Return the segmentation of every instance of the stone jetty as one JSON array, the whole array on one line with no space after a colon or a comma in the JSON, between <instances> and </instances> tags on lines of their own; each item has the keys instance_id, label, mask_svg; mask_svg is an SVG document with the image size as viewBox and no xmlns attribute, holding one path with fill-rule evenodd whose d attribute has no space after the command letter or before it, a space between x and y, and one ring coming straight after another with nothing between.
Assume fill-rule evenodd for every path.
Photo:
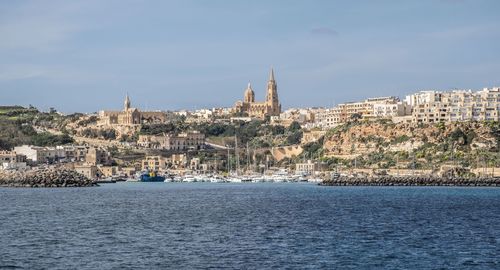
<instances>
[{"instance_id":1,"label":"stone jetty","mask_svg":"<svg viewBox=\"0 0 500 270\"><path fill-rule=\"evenodd\" d=\"M397 177L391 176L369 177L346 177L342 176L336 178L323 181L320 185L329 186L487 186L500 187L500 178L470 178L450 177L418 176L403 176Z\"/></svg>"},{"instance_id":2,"label":"stone jetty","mask_svg":"<svg viewBox=\"0 0 500 270\"><path fill-rule=\"evenodd\" d=\"M78 187L82 187L97 186L97 183L80 174L72 170L57 168L59 169L42 169L23 172L16 171L12 172L5 171L0 173L0 186L5 187Z\"/></svg>"}]
</instances>

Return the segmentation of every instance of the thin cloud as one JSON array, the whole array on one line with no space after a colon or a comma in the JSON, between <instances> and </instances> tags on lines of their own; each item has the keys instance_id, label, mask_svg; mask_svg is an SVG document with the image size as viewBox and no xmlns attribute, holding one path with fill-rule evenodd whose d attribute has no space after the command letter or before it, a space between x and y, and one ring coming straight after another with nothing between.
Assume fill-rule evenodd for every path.
<instances>
[{"instance_id":1,"label":"thin cloud","mask_svg":"<svg viewBox=\"0 0 500 270\"><path fill-rule=\"evenodd\" d=\"M326 36L334 37L339 35L339 33L335 30L329 27L317 27L319 28L314 28L310 30L311 35Z\"/></svg>"}]
</instances>

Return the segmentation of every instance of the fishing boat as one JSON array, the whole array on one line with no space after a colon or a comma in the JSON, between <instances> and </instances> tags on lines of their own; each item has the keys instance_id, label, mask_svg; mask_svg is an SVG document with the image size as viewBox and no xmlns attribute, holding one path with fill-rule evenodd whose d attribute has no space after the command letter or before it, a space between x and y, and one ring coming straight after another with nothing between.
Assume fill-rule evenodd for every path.
<instances>
[{"instance_id":1,"label":"fishing boat","mask_svg":"<svg viewBox=\"0 0 500 270\"><path fill-rule=\"evenodd\" d=\"M141 182L163 182L165 181L165 177L159 175L155 172L151 171L145 171L145 172L141 174L138 181Z\"/></svg>"}]
</instances>

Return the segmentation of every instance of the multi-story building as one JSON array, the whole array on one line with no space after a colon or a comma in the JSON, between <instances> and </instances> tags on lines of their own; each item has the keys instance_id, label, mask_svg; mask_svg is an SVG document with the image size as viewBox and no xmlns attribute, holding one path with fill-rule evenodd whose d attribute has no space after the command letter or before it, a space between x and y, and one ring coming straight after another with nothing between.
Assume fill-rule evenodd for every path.
<instances>
[{"instance_id":1,"label":"multi-story building","mask_svg":"<svg viewBox=\"0 0 500 270\"><path fill-rule=\"evenodd\" d=\"M380 97L376 98L370 98L360 102L355 102L343 103L333 108L316 111L315 117L315 121L320 128L332 128L348 121L355 115L357 115L363 119L384 118L391 118L397 116L401 116L412 113L410 107L406 102L402 102L396 97Z\"/></svg>"},{"instance_id":2,"label":"multi-story building","mask_svg":"<svg viewBox=\"0 0 500 270\"><path fill-rule=\"evenodd\" d=\"M144 158L141 163L142 170L157 171L164 170L166 167L166 163L164 159L160 156L148 156Z\"/></svg>"},{"instance_id":3,"label":"multi-story building","mask_svg":"<svg viewBox=\"0 0 500 270\"><path fill-rule=\"evenodd\" d=\"M84 164L80 165L75 165L74 170L79 173L90 179L94 179L98 178L99 174L97 166L89 164Z\"/></svg>"},{"instance_id":4,"label":"multi-story building","mask_svg":"<svg viewBox=\"0 0 500 270\"><path fill-rule=\"evenodd\" d=\"M189 150L199 150L204 148L205 144L205 135L197 131L190 131L192 132L181 133L176 135L172 134L158 135L141 135L139 136L137 144L142 147L155 149L172 150L180 151Z\"/></svg>"},{"instance_id":5,"label":"multi-story building","mask_svg":"<svg viewBox=\"0 0 500 270\"><path fill-rule=\"evenodd\" d=\"M65 150L60 148L54 147L43 147L27 145L19 146L14 148L14 151L19 154L26 156L26 158L34 163L51 163L58 162L65 159L66 155Z\"/></svg>"},{"instance_id":6,"label":"multi-story building","mask_svg":"<svg viewBox=\"0 0 500 270\"><path fill-rule=\"evenodd\" d=\"M287 110L283 112L278 116L272 116L271 119L271 123L274 124L278 124L282 125L287 126L294 122L297 122L302 125L305 125L309 123L313 123L315 118L315 109L293 109L293 108Z\"/></svg>"},{"instance_id":7,"label":"multi-story building","mask_svg":"<svg viewBox=\"0 0 500 270\"><path fill-rule=\"evenodd\" d=\"M170 167L180 168L184 168L186 167L188 162L187 155L185 154L174 154L167 158L166 161Z\"/></svg>"},{"instance_id":8,"label":"multi-story building","mask_svg":"<svg viewBox=\"0 0 500 270\"><path fill-rule=\"evenodd\" d=\"M426 91L422 91L406 96L404 101L409 105L412 106L417 106L421 104L432 103L437 102L441 100L441 93L437 91L433 90L424 90Z\"/></svg>"},{"instance_id":9,"label":"multi-story building","mask_svg":"<svg viewBox=\"0 0 500 270\"><path fill-rule=\"evenodd\" d=\"M458 121L496 121L500 120L500 87L494 88L485 88L481 91L475 92L471 90L457 90L445 92L427 91L407 96L406 99L414 103L412 114L412 122L419 123L449 122Z\"/></svg>"},{"instance_id":10,"label":"multi-story building","mask_svg":"<svg viewBox=\"0 0 500 270\"><path fill-rule=\"evenodd\" d=\"M99 148L95 147L90 147L92 148L89 148L87 153L85 157L85 161L87 164L96 165L107 165L111 164L112 159L111 158L110 153L104 149Z\"/></svg>"},{"instance_id":11,"label":"multi-story building","mask_svg":"<svg viewBox=\"0 0 500 270\"><path fill-rule=\"evenodd\" d=\"M70 145L67 145L63 146L56 146L57 149L65 151L64 152L64 160L69 162L73 162L84 161L86 155L88 151L88 147L86 146Z\"/></svg>"},{"instance_id":12,"label":"multi-story building","mask_svg":"<svg viewBox=\"0 0 500 270\"><path fill-rule=\"evenodd\" d=\"M307 162L303 163L296 163L296 170L295 170L297 174L306 174L310 175L313 174L320 169L319 163L308 160Z\"/></svg>"},{"instance_id":13,"label":"multi-story building","mask_svg":"<svg viewBox=\"0 0 500 270\"><path fill-rule=\"evenodd\" d=\"M17 153L13 151L0 151L0 169L9 170L22 170L26 168L26 156Z\"/></svg>"},{"instance_id":14,"label":"multi-story building","mask_svg":"<svg viewBox=\"0 0 500 270\"><path fill-rule=\"evenodd\" d=\"M19 154L14 151L0 151L0 164L3 163L9 163L26 162L26 157L25 155Z\"/></svg>"}]
</instances>

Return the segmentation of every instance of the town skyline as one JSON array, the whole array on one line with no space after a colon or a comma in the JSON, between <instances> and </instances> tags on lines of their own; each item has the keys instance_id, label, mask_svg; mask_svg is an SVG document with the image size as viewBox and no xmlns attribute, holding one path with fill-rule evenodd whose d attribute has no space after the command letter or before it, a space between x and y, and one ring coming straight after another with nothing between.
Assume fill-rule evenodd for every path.
<instances>
[{"instance_id":1,"label":"town skyline","mask_svg":"<svg viewBox=\"0 0 500 270\"><path fill-rule=\"evenodd\" d=\"M0 43L0 99L2 104L32 105L44 109L54 107L63 112L94 112L104 108L118 108L126 91L134 98L135 104L145 109L172 110L233 106L250 81L257 94L256 99L261 99L269 67L274 67L284 109L296 107L329 107L339 103L358 100L372 96L402 96L422 90L478 89L500 85L496 72L500 67L500 57L495 46L500 40L500 20L495 12L500 5L497 1L444 1L421 1L412 4L387 1L357 5L342 1L323 1L318 5L296 1L285 5L260 1L251 3L215 1L208 4L192 1L151 2L148 6L125 1L102 3L98 1L73 2L59 1L39 2L31 1L0 3L0 34L6 42Z\"/></svg>"}]
</instances>

